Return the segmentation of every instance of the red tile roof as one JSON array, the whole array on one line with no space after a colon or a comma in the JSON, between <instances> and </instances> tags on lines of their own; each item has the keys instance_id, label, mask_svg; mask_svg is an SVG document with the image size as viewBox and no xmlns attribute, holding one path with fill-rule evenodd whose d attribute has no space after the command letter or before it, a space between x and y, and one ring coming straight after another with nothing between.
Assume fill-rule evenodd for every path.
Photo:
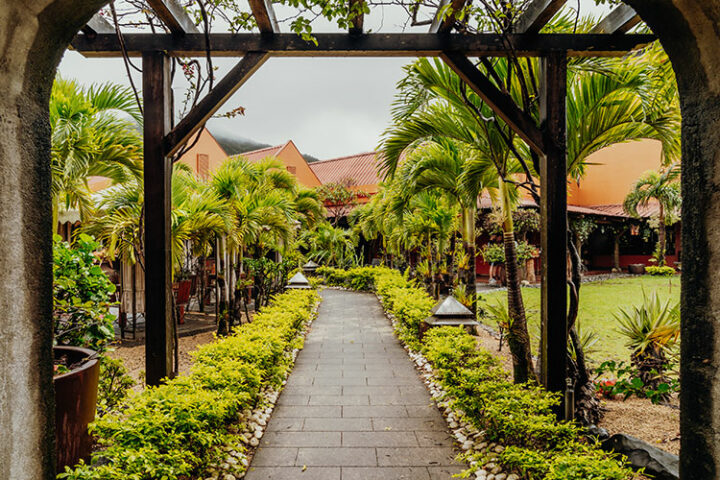
<instances>
[{"instance_id":1,"label":"red tile roof","mask_svg":"<svg viewBox=\"0 0 720 480\"><path fill-rule=\"evenodd\" d=\"M623 217L630 217L624 210L622 204L611 204L607 205L594 205L590 208L604 213L605 215ZM646 206L639 206L637 210L639 214L642 218L647 218L659 213L659 208L657 204L651 204Z\"/></svg>"},{"instance_id":2,"label":"red tile roof","mask_svg":"<svg viewBox=\"0 0 720 480\"><path fill-rule=\"evenodd\" d=\"M291 142L289 141L284 144L276 146L268 147L261 149L242 153L237 155L246 158L250 162L255 162L263 159L267 157L275 157Z\"/></svg>"},{"instance_id":3,"label":"red tile roof","mask_svg":"<svg viewBox=\"0 0 720 480\"><path fill-rule=\"evenodd\" d=\"M631 218L624 210L622 204L597 205L587 206L583 206L568 204L568 211L574 213L610 217ZM650 217L658 212L658 205L650 205L646 207L639 207L638 212L642 218L646 218ZM492 201L488 194L483 194L478 204L479 208L484 209L488 209L492 208ZM520 207L531 207L538 208L537 204L533 201L529 199L520 199Z\"/></svg>"},{"instance_id":4,"label":"red tile roof","mask_svg":"<svg viewBox=\"0 0 720 480\"><path fill-rule=\"evenodd\" d=\"M309 166L317 176L322 184L341 182L347 180L352 180L353 184L357 186L373 185L377 186L381 180L380 176L378 172L379 168L376 152L365 153L310 163Z\"/></svg>"}]
</instances>

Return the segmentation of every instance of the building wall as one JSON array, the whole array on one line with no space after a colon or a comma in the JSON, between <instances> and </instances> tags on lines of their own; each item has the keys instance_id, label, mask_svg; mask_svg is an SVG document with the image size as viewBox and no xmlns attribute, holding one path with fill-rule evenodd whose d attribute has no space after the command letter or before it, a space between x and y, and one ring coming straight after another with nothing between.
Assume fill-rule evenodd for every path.
<instances>
[{"instance_id":1,"label":"building wall","mask_svg":"<svg viewBox=\"0 0 720 480\"><path fill-rule=\"evenodd\" d=\"M582 206L617 204L622 204L627 194L640 176L648 170L657 170L661 165L661 145L659 141L651 140L642 140L621 144L617 144L606 148L595 153L588 158L585 176L580 181L579 187L576 181L571 181L568 190L570 204Z\"/></svg>"},{"instance_id":2,"label":"building wall","mask_svg":"<svg viewBox=\"0 0 720 480\"><path fill-rule=\"evenodd\" d=\"M289 141L277 154L277 158L285 165L288 170L296 176L299 182L306 187L313 188L320 186L320 182L317 177L309 166L300 152L293 142Z\"/></svg>"},{"instance_id":3,"label":"building wall","mask_svg":"<svg viewBox=\"0 0 720 480\"><path fill-rule=\"evenodd\" d=\"M189 166L196 174L204 172L208 174L218 168L228 157L224 150L208 130L204 128L197 143L182 156L179 162ZM88 178L88 184L92 192L96 192L105 189L111 185L111 181L107 178L94 176Z\"/></svg>"},{"instance_id":4,"label":"building wall","mask_svg":"<svg viewBox=\"0 0 720 480\"><path fill-rule=\"evenodd\" d=\"M213 136L207 129L203 129L199 139L196 144L185 153L178 162L188 165L196 174L209 174L218 168L228 157L226 153Z\"/></svg>"}]
</instances>

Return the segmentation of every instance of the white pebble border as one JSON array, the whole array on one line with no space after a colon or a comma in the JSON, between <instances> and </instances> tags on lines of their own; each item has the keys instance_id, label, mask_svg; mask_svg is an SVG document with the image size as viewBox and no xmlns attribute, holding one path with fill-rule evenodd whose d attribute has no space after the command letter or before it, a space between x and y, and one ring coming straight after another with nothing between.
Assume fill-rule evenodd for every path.
<instances>
[{"instance_id":1,"label":"white pebble border","mask_svg":"<svg viewBox=\"0 0 720 480\"><path fill-rule=\"evenodd\" d=\"M291 366L288 370L280 388L276 390L269 388L261 392L259 406L254 410L244 410L238 417L238 421L229 427L229 432L234 435L234 441L225 446L223 450L228 454L223 461L208 467L205 480L239 480L245 477L248 467L264 433L280 393L286 384L297 356L300 350L296 348L285 352L285 357L291 359ZM312 322L316 319L320 301L318 301L311 311L310 315L299 332L297 337L305 337L309 331Z\"/></svg>"},{"instance_id":2,"label":"white pebble border","mask_svg":"<svg viewBox=\"0 0 720 480\"><path fill-rule=\"evenodd\" d=\"M474 473L476 480L521 480L517 474L504 472L498 461L498 456L506 449L503 445L486 441L484 431L480 431L471 423L467 419L464 412L455 406L456 402L442 387L436 379L430 362L421 354L412 350L408 345L403 343L406 351L419 370L422 378L438 408L446 420L448 426L457 444L462 451L461 458L469 463L470 471ZM386 316L396 329L398 322L391 313L385 312ZM382 305L382 296L377 296Z\"/></svg>"}]
</instances>

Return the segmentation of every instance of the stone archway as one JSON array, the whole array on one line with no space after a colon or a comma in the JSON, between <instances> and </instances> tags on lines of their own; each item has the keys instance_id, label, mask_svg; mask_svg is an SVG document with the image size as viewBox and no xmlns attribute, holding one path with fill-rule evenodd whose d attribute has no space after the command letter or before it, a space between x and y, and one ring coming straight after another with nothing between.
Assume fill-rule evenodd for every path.
<instances>
[{"instance_id":1,"label":"stone archway","mask_svg":"<svg viewBox=\"0 0 720 480\"><path fill-rule=\"evenodd\" d=\"M56 68L65 49L76 32L107 0L27 0L0 7L0 83L6 88L0 98L0 168L0 271L5 274L0 292L0 430L5 435L0 446L0 478L37 480L54 478L53 411L51 372L51 243L50 194L48 100ZM682 404L681 423L682 443L681 474L684 479L705 480L715 479L720 457L720 443L716 435L720 428L720 378L715 378L720 362L720 332L716 333L720 303L720 275L710 266L720 258L720 97L720 64L715 53L720 51L720 0L626 0L658 34L677 71L683 114L683 185L685 201L683 212L683 289Z\"/></svg>"},{"instance_id":2,"label":"stone archway","mask_svg":"<svg viewBox=\"0 0 720 480\"><path fill-rule=\"evenodd\" d=\"M0 288L0 430L4 433L0 446L0 479L54 479L54 408L51 365L52 263L50 203L50 133L48 107L51 88L57 66L72 37L108 0L25 0L4 2L0 10L0 83L4 87L0 99L0 172L0 270L4 276Z\"/></svg>"},{"instance_id":3,"label":"stone archway","mask_svg":"<svg viewBox=\"0 0 720 480\"><path fill-rule=\"evenodd\" d=\"M720 273L715 267L720 261L720 60L720 2L716 0L624 0L633 7L658 36L673 63L679 86L683 119L682 184L684 203L682 216L683 228L682 276L681 429L681 478L697 480L717 479L720 471L720 379L718 372L720 361Z\"/></svg>"}]
</instances>

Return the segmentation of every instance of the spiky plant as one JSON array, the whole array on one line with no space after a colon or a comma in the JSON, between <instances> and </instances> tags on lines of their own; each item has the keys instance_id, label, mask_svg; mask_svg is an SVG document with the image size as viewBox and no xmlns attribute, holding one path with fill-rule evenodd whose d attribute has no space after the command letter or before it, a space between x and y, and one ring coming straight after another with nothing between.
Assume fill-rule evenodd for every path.
<instances>
[{"instance_id":1,"label":"spiky plant","mask_svg":"<svg viewBox=\"0 0 720 480\"><path fill-rule=\"evenodd\" d=\"M644 295L643 303L627 309L621 309L615 316L619 324L618 332L627 338L626 344L632 351L631 357L632 363L638 371L639 376L647 390L656 390L659 384L668 382L665 375L668 365L668 357L680 337L680 314L679 303L672 304L670 300L662 302L656 292L651 295Z\"/></svg>"}]
</instances>

